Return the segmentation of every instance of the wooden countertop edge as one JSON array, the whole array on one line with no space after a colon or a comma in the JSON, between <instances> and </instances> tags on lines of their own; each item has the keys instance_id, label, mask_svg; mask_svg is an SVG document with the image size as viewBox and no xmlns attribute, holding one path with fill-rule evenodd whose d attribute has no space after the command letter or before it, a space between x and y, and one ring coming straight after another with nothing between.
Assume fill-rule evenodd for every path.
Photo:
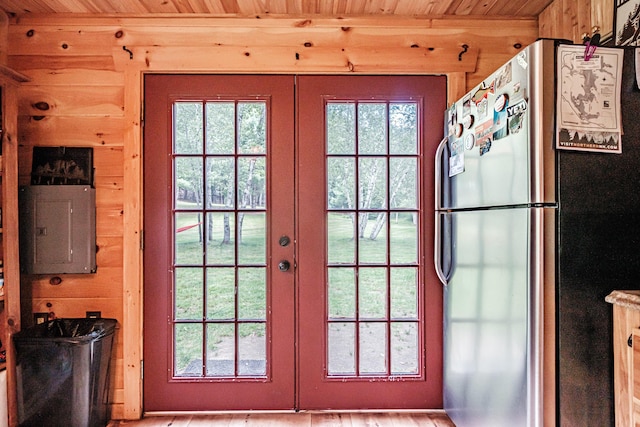
<instances>
[{"instance_id":1,"label":"wooden countertop edge","mask_svg":"<svg viewBox=\"0 0 640 427\"><path fill-rule=\"evenodd\" d=\"M615 304L631 309L638 310L640 311L640 290L625 290L627 291L613 290L609 295L605 297L605 301L610 303Z\"/></svg>"}]
</instances>

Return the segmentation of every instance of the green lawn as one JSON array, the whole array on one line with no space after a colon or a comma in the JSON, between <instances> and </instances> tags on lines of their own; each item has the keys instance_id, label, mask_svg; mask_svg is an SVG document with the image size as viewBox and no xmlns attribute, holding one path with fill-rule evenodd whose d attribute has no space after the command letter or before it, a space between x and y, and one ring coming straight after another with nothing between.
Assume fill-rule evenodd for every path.
<instances>
[{"instance_id":1,"label":"green lawn","mask_svg":"<svg viewBox=\"0 0 640 427\"><path fill-rule=\"evenodd\" d=\"M264 336L266 315L266 270L265 213L252 213L244 215L242 227L242 241L236 250L234 245L237 226L233 219L233 212L229 212L231 243L223 243L224 213L210 214L213 221L213 238L204 244L201 237L205 235L206 222L198 212L176 214L176 228L193 226L176 234L175 303L175 316L177 320L187 320L195 323L179 323L175 329L176 371L183 369L194 359L202 359L202 339L206 336L208 350L213 351L222 340L234 334L233 321L237 313L238 319L244 321L240 336ZM376 218L370 219L364 238L354 241L352 216L340 213L328 215L328 239L330 267L328 271L329 318L338 321L355 319L357 306L361 319L386 319L388 309L392 318L417 319L417 267L413 267L417 260L417 228L408 212L392 216L388 249L386 227L374 241L368 237ZM391 307L387 307L387 279L390 279ZM203 318L218 322L208 325L206 333L201 322ZM361 263L359 269L354 268L357 246ZM388 268L384 265L388 259L401 266ZM238 266L233 267L237 256Z\"/></svg>"}]
</instances>

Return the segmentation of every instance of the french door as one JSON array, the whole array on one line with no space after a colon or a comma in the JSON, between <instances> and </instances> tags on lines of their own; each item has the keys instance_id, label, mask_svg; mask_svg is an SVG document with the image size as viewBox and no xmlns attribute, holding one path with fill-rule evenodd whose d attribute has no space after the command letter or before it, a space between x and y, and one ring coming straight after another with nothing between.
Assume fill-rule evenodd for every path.
<instances>
[{"instance_id":1,"label":"french door","mask_svg":"<svg viewBox=\"0 0 640 427\"><path fill-rule=\"evenodd\" d=\"M150 75L145 78L144 169L145 226L144 241L144 411L290 409L441 408L441 290L431 268L433 177L430 158L441 136L446 84L443 77Z\"/></svg>"},{"instance_id":2,"label":"french door","mask_svg":"<svg viewBox=\"0 0 640 427\"><path fill-rule=\"evenodd\" d=\"M336 77L302 76L298 83L297 217L298 261L298 349L299 407L316 409L383 408L435 408L441 401L441 288L432 270L433 190L432 154L442 134L441 110L445 104L445 79L438 77Z\"/></svg>"}]
</instances>

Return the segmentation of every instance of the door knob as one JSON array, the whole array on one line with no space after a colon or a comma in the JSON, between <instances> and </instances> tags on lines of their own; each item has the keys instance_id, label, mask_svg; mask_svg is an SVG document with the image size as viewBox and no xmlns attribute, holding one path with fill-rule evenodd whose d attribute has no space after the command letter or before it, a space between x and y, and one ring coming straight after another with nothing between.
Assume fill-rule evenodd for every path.
<instances>
[{"instance_id":1,"label":"door knob","mask_svg":"<svg viewBox=\"0 0 640 427\"><path fill-rule=\"evenodd\" d=\"M280 271L285 272L289 270L290 269L290 265L289 261L285 260L283 260L279 262L278 267Z\"/></svg>"}]
</instances>

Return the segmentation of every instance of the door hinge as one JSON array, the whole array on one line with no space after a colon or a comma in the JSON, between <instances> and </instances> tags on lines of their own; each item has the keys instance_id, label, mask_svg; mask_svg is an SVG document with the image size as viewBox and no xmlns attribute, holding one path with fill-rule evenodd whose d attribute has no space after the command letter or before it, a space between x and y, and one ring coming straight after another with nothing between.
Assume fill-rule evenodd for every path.
<instances>
[{"instance_id":1,"label":"door hinge","mask_svg":"<svg viewBox=\"0 0 640 427\"><path fill-rule=\"evenodd\" d=\"M141 360L140 363L141 370L140 375L141 379L144 379L144 360Z\"/></svg>"},{"instance_id":2,"label":"door hinge","mask_svg":"<svg viewBox=\"0 0 640 427\"><path fill-rule=\"evenodd\" d=\"M144 230L140 230L140 250L143 251L144 251Z\"/></svg>"}]
</instances>

